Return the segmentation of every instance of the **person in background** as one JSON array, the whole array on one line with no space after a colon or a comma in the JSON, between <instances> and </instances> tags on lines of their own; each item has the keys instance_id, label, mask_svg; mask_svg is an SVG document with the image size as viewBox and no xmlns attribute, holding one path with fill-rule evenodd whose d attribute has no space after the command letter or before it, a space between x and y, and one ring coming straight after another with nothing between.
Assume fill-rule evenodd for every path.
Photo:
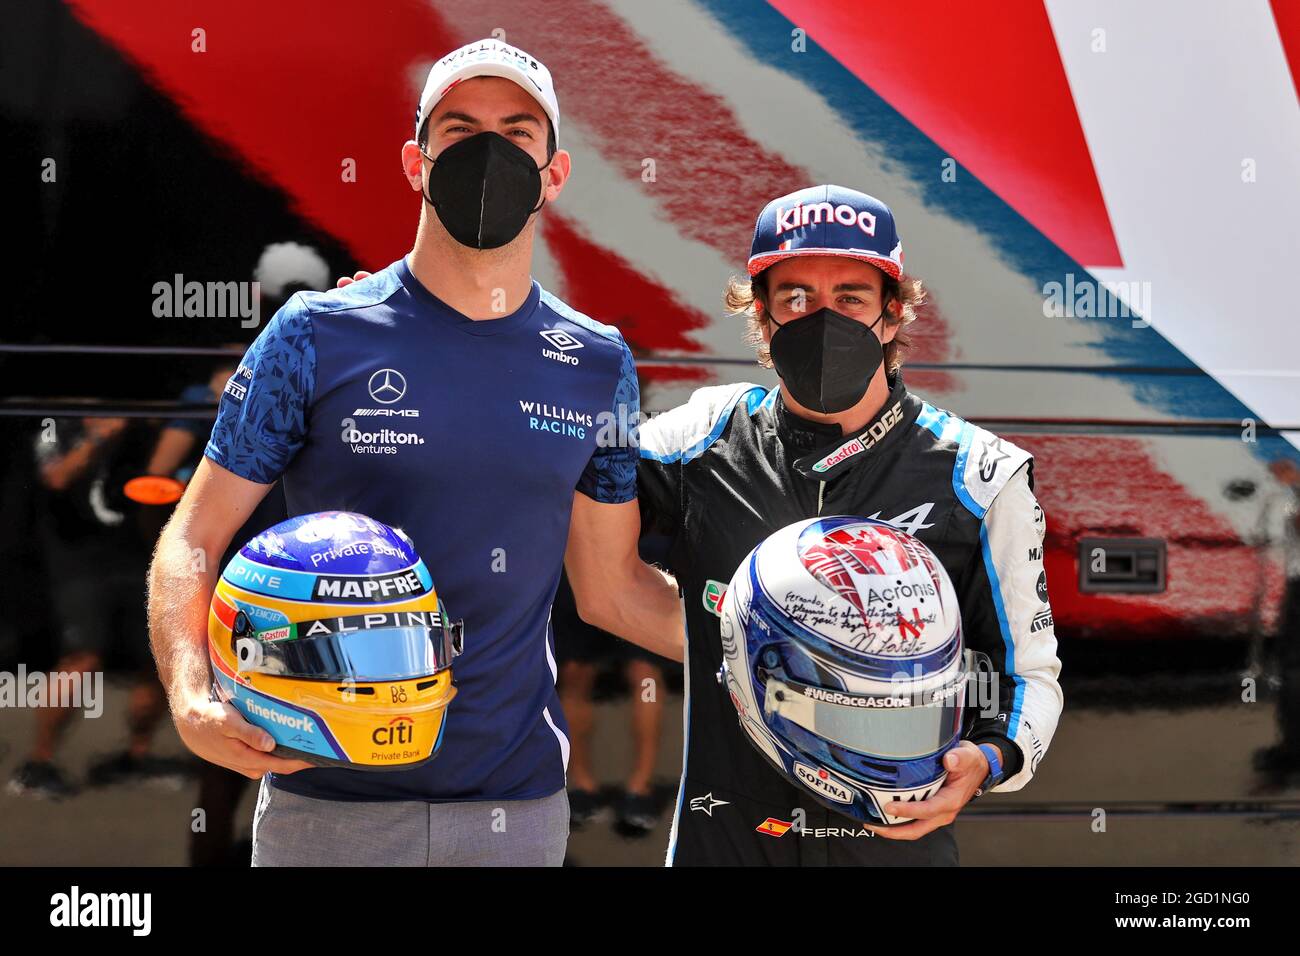
<instances>
[{"instance_id":1,"label":"person in background","mask_svg":"<svg viewBox=\"0 0 1300 956\"><path fill-rule=\"evenodd\" d=\"M191 866L249 865L252 841L236 842L234 830L237 807L250 781L242 775L206 761L200 762L198 806L204 809L206 816L204 829L191 831L189 857ZM325 289L330 274L327 263L313 247L291 242L277 242L265 247L252 274L259 284L261 316L270 317L296 292ZM176 418L161 431L148 466L148 474L171 476L187 483L200 460L211 426L211 415L200 418ZM233 538L219 564L224 567L245 542L288 517L281 488L277 485L261 502ZM238 358L249 343L225 343L231 354L218 362L208 381L187 386L178 399L183 405L215 405L238 366Z\"/></svg>"},{"instance_id":2,"label":"person in background","mask_svg":"<svg viewBox=\"0 0 1300 956\"><path fill-rule=\"evenodd\" d=\"M562 576L553 607L552 618L560 670L559 695L570 726L571 751L567 775L572 826L580 827L596 818L605 806L593 763L594 690L602 665L618 665L625 675L631 708L632 761L617 808L616 823L621 834L641 837L652 831L659 815L653 792L653 777L662 735L665 660L581 620L567 576ZM642 545L642 559L654 560L645 547L650 535Z\"/></svg>"},{"instance_id":3,"label":"person in background","mask_svg":"<svg viewBox=\"0 0 1300 956\"><path fill-rule=\"evenodd\" d=\"M148 516L122 493L126 480L139 474L153 441L154 429L148 422L117 417L56 418L37 435L36 452L39 480L45 498L38 511L61 641L56 673L91 673L101 671L112 659L120 659L136 676L128 698L128 743L125 750L92 763L85 781L94 787L132 779L180 786L185 770L179 762L151 756L153 734L165 711L165 699L150 657L144 605L144 586L150 540L146 530ZM37 712L35 740L27 760L18 767L7 785L10 793L54 799L72 796L78 788L53 761L73 711L65 707L44 707Z\"/></svg>"},{"instance_id":4,"label":"person in background","mask_svg":"<svg viewBox=\"0 0 1300 956\"><path fill-rule=\"evenodd\" d=\"M1283 599L1276 632L1279 679L1277 713L1281 740L1256 752L1253 759L1256 771L1271 776L1277 783L1284 783L1300 769L1300 469L1291 458L1277 458L1270 463L1269 470L1280 487L1265 500L1261 516L1261 532L1275 549L1279 550L1286 577Z\"/></svg>"}]
</instances>

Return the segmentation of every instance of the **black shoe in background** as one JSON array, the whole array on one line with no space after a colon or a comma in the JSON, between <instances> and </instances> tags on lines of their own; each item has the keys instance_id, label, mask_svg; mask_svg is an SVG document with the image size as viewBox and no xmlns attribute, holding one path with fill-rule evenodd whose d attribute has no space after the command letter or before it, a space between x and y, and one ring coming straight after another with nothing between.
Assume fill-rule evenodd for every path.
<instances>
[{"instance_id":1,"label":"black shoe in background","mask_svg":"<svg viewBox=\"0 0 1300 956\"><path fill-rule=\"evenodd\" d=\"M625 792L619 806L616 829L621 835L631 838L644 837L655 829L658 819L658 814L655 802L652 796Z\"/></svg>"},{"instance_id":2,"label":"black shoe in background","mask_svg":"<svg viewBox=\"0 0 1300 956\"><path fill-rule=\"evenodd\" d=\"M180 759L150 756L134 757L127 751L101 758L93 764L87 774L87 781L90 786L99 787L123 783L147 783L175 790L182 788L195 771L191 763Z\"/></svg>"},{"instance_id":3,"label":"black shoe in background","mask_svg":"<svg viewBox=\"0 0 1300 956\"><path fill-rule=\"evenodd\" d=\"M77 793L77 789L54 764L42 761L27 761L16 770L8 782L6 790L11 794L53 800L60 800L73 796Z\"/></svg>"},{"instance_id":4,"label":"black shoe in background","mask_svg":"<svg viewBox=\"0 0 1300 956\"><path fill-rule=\"evenodd\" d=\"M579 829L595 820L605 806L599 794L590 790L574 789L569 791L568 796L570 808L570 824L572 829Z\"/></svg>"}]
</instances>

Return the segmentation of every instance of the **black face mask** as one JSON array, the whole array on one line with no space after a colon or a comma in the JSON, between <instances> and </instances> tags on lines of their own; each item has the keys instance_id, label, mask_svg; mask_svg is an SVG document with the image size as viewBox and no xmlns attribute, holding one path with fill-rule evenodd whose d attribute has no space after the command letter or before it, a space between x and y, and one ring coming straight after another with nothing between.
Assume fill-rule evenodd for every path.
<instances>
[{"instance_id":1,"label":"black face mask","mask_svg":"<svg viewBox=\"0 0 1300 956\"><path fill-rule=\"evenodd\" d=\"M884 317L884 311L871 327L828 308L823 308L803 318L780 325L770 340L770 352L776 371L794 399L805 408L822 413L838 413L851 408L861 400L884 359L882 343L872 330Z\"/></svg>"},{"instance_id":2,"label":"black face mask","mask_svg":"<svg viewBox=\"0 0 1300 956\"><path fill-rule=\"evenodd\" d=\"M436 159L421 151L432 164L425 197L450 235L462 245L479 250L499 248L514 240L523 229L531 215L541 209L546 200L537 201L541 190L540 170L527 152L496 132L486 131L463 139L444 149Z\"/></svg>"}]
</instances>

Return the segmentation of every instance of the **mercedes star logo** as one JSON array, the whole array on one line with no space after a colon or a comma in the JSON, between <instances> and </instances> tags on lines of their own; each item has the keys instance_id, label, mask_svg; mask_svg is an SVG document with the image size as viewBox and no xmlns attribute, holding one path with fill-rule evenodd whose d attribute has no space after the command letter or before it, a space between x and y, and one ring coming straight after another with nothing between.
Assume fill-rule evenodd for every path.
<instances>
[{"instance_id":1,"label":"mercedes star logo","mask_svg":"<svg viewBox=\"0 0 1300 956\"><path fill-rule=\"evenodd\" d=\"M404 396L407 387L405 377L395 369L385 368L374 372L368 382L369 393L373 400L382 404L391 404L397 402Z\"/></svg>"}]
</instances>

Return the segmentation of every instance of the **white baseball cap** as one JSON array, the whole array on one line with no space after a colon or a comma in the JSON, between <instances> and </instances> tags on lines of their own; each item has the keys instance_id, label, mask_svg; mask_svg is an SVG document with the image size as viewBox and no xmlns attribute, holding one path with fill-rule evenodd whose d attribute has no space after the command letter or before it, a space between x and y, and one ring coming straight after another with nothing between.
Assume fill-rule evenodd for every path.
<instances>
[{"instance_id":1,"label":"white baseball cap","mask_svg":"<svg viewBox=\"0 0 1300 956\"><path fill-rule=\"evenodd\" d=\"M550 72L546 67L528 53L496 39L489 38L465 45L437 61L430 71L417 108L415 127L417 139L423 124L439 101L452 89L463 81L474 77L493 76L511 80L531 94L542 107L550 121L558 143L559 129L559 109Z\"/></svg>"}]
</instances>

